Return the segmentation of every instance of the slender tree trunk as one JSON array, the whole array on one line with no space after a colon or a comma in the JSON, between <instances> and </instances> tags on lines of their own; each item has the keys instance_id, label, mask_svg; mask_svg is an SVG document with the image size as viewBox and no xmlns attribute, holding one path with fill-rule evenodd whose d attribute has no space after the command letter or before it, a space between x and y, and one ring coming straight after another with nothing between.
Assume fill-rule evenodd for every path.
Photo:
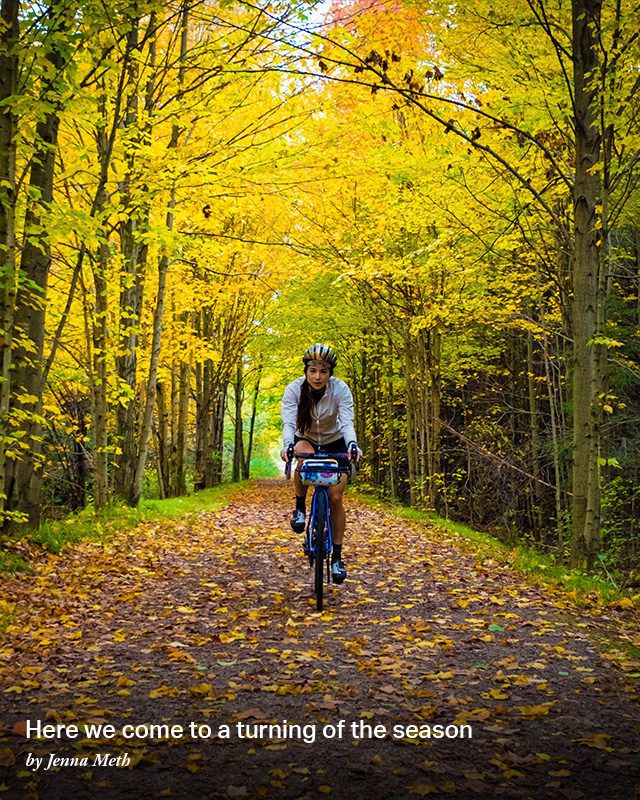
<instances>
[{"instance_id":1,"label":"slender tree trunk","mask_svg":"<svg viewBox=\"0 0 640 800\"><path fill-rule=\"evenodd\" d=\"M92 328L92 421L94 444L94 507L101 510L109 501L108 468L108 367L107 362L108 342L108 288L107 279L110 260L109 233L104 228L102 232L103 240L99 247L97 262L92 262L95 294ZM110 157L110 149L106 125L106 95L102 94L100 104L102 123L96 130L96 140L102 175L106 174ZM96 197L95 210L100 219L108 202L108 194L101 180Z\"/></svg>"},{"instance_id":2,"label":"slender tree trunk","mask_svg":"<svg viewBox=\"0 0 640 800\"><path fill-rule=\"evenodd\" d=\"M186 494L187 488L186 479L188 415L191 384L191 357L187 360L181 361L179 373L180 377L179 396L178 421L176 444L176 478L174 486L176 495L180 496Z\"/></svg>"},{"instance_id":3,"label":"slender tree trunk","mask_svg":"<svg viewBox=\"0 0 640 800\"><path fill-rule=\"evenodd\" d=\"M250 469L255 427L255 423L257 412L257 406L262 370L262 362L259 362L253 395L251 418L248 439L247 452L243 467L243 479L248 480L250 476Z\"/></svg>"},{"instance_id":4,"label":"slender tree trunk","mask_svg":"<svg viewBox=\"0 0 640 800\"><path fill-rule=\"evenodd\" d=\"M572 281L573 297L572 320L574 347L572 384L573 389L573 488L571 562L574 567L592 567L600 546L600 463L601 393L600 345L594 342L598 324L598 296L601 245L597 225L600 219L597 207L600 201L600 179L597 169L601 155L601 138L596 122L595 112L599 45L597 39L600 26L601 0L572 0L575 109L575 137L576 159L573 203L575 248Z\"/></svg>"},{"instance_id":5,"label":"slender tree trunk","mask_svg":"<svg viewBox=\"0 0 640 800\"><path fill-rule=\"evenodd\" d=\"M536 378L534 366L534 339L532 333L527 332L527 365L528 387L529 424L531 447L531 473L536 479L540 477L540 442L536 385ZM543 528L542 509L543 499L542 486L538 479L533 482L533 498L535 505L532 516L532 524L537 539Z\"/></svg>"},{"instance_id":6,"label":"slender tree trunk","mask_svg":"<svg viewBox=\"0 0 640 800\"><path fill-rule=\"evenodd\" d=\"M30 196L39 198L29 203L25 212L24 235L20 265L20 284L17 291L14 327L16 338L13 362L11 413L19 422L20 439L28 455L13 461L8 472L6 490L8 508L26 514L29 527L37 527L40 519L40 493L43 471L42 442L43 366L47 286L51 256L49 238L42 216L51 204L56 160L59 120L57 109L60 105L59 86L61 73L64 67L64 58L60 51L61 29L65 27L65 10L58 0L52 0L48 12L49 21L53 26L53 32L47 39L48 50L46 57L51 67L51 76L44 79L40 91L41 97L54 108L36 123L36 149L32 156L30 174Z\"/></svg>"},{"instance_id":7,"label":"slender tree trunk","mask_svg":"<svg viewBox=\"0 0 640 800\"><path fill-rule=\"evenodd\" d=\"M141 498L149 440L152 427L158 369L162 339L167 274L169 265L169 256L165 253L160 258L158 270L158 285L156 305L154 316L151 354L145 398L144 412L140 428L134 482L134 491L131 501L134 506ZM178 86L183 87L188 39L188 3L184 3L181 20L181 48L179 61ZM155 56L155 42L151 44L151 57L152 75L148 89L146 111L153 111L153 99ZM168 231L173 231L174 213L176 202L175 187L172 187L169 205L166 216L166 227ZM172 127L172 135L168 146L169 150L176 150L179 139L179 127L175 123Z\"/></svg>"},{"instance_id":8,"label":"slender tree trunk","mask_svg":"<svg viewBox=\"0 0 640 800\"><path fill-rule=\"evenodd\" d=\"M168 419L165 387L163 382L157 381L157 416L158 420L156 442L157 440L156 455L156 461L159 487L161 494L161 498L171 497L170 472L168 452L169 448L168 429Z\"/></svg>"},{"instance_id":9,"label":"slender tree trunk","mask_svg":"<svg viewBox=\"0 0 640 800\"><path fill-rule=\"evenodd\" d=\"M440 418L441 396L441 332L435 327L430 333L429 389L429 403L430 417L428 423L430 432L429 468L430 482L429 501L431 507L437 510L439 506L440 484L441 473L440 464L440 453L441 423Z\"/></svg>"},{"instance_id":10,"label":"slender tree trunk","mask_svg":"<svg viewBox=\"0 0 640 800\"><path fill-rule=\"evenodd\" d=\"M406 404L406 438L408 470L410 505L415 506L417 501L416 484L416 426L415 403L415 382L413 379L413 369L411 359L410 348L408 338L405 341L405 382Z\"/></svg>"},{"instance_id":11,"label":"slender tree trunk","mask_svg":"<svg viewBox=\"0 0 640 800\"><path fill-rule=\"evenodd\" d=\"M9 411L12 383L12 352L16 279L15 206L16 202L16 144L17 122L10 100L16 94L19 67L17 49L19 37L18 0L2 0L1 13L5 41L0 57L0 324L1 328L0 405L0 522L4 523L6 510L7 446L10 440L10 428Z\"/></svg>"},{"instance_id":12,"label":"slender tree trunk","mask_svg":"<svg viewBox=\"0 0 640 800\"><path fill-rule=\"evenodd\" d=\"M99 260L93 271L95 291L95 305L93 318L93 409L94 457L94 503L96 509L102 509L109 501L108 472L108 404L107 393L108 385L107 342L108 328L107 273L110 255L109 243L105 240L100 246Z\"/></svg>"},{"instance_id":13,"label":"slender tree trunk","mask_svg":"<svg viewBox=\"0 0 640 800\"><path fill-rule=\"evenodd\" d=\"M21 440L27 447L28 457L17 459L11 463L6 488L8 508L27 514L29 527L36 527L39 523L39 500L42 477L42 429L41 416L43 392L42 377L44 346L46 294L51 257L48 236L42 224L41 213L52 201L55 161L59 120L57 114L48 114L35 128L40 147L34 155L30 175L30 188L40 195L40 201L30 206L25 214L25 237L20 264L21 284L17 292L14 325L16 344L13 357L12 396L11 407L20 423Z\"/></svg>"},{"instance_id":14,"label":"slender tree trunk","mask_svg":"<svg viewBox=\"0 0 640 800\"><path fill-rule=\"evenodd\" d=\"M137 354L143 290L143 273L146 255L140 236L145 209L138 209L131 195L131 189L137 178L136 169L139 142L134 141L129 144L127 155L127 173L120 187L123 205L127 210L127 218L120 226L122 261L120 280L120 310L119 355L116 360L116 369L123 397L116 407L116 437L120 451L114 473L114 494L129 503L133 502L135 491L135 476L137 460L136 424L137 408ZM128 136L132 136L139 119L139 70L138 61L134 56L129 63L127 74L127 102L125 118L125 126ZM139 49L139 20L133 20L127 38L127 47L134 55Z\"/></svg>"},{"instance_id":15,"label":"slender tree trunk","mask_svg":"<svg viewBox=\"0 0 640 800\"><path fill-rule=\"evenodd\" d=\"M234 444L234 449L232 473L232 479L235 483L240 480L241 473L244 460L243 424L242 416L243 396L243 371L242 364L239 363L236 370L236 377L234 385L235 415Z\"/></svg>"},{"instance_id":16,"label":"slender tree trunk","mask_svg":"<svg viewBox=\"0 0 640 800\"><path fill-rule=\"evenodd\" d=\"M153 418L155 395L161 346L167 276L169 260L166 254L161 256L158 268L158 285L156 307L154 315L152 344L148 377L146 390L144 414L139 433L139 442L134 480L133 492L128 499L132 505L136 505L140 499L142 493L144 473ZM175 194L173 191L165 225L170 232L173 227L173 212L175 205Z\"/></svg>"},{"instance_id":17,"label":"slender tree trunk","mask_svg":"<svg viewBox=\"0 0 640 800\"><path fill-rule=\"evenodd\" d=\"M177 443L179 410L180 366L178 359L174 356L171 365L171 385L170 408L170 447L168 447L169 453L169 484L171 488L171 496L177 496Z\"/></svg>"}]
</instances>

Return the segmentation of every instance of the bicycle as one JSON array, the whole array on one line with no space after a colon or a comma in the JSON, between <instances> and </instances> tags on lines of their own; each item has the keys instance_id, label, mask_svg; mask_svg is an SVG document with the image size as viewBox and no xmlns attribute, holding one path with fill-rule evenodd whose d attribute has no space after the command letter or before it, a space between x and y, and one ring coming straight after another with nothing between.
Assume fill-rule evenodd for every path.
<instances>
[{"instance_id":1,"label":"bicycle","mask_svg":"<svg viewBox=\"0 0 640 800\"><path fill-rule=\"evenodd\" d=\"M287 461L285 469L286 478L290 479L293 458L304 460L299 468L302 484L315 486L311 504L311 511L307 523L303 548L310 561L310 567L314 569L314 583L317 610L322 612L323 604L324 576L326 563L326 581L330 582L331 570L330 557L333 545L331 534L328 491L327 487L338 483L342 474L350 474L351 463L355 463L357 458L357 447L353 445L350 453L337 453L328 455L321 452L314 454L295 452L294 447L290 446L287 451ZM339 462L350 461L346 466L341 466Z\"/></svg>"}]
</instances>

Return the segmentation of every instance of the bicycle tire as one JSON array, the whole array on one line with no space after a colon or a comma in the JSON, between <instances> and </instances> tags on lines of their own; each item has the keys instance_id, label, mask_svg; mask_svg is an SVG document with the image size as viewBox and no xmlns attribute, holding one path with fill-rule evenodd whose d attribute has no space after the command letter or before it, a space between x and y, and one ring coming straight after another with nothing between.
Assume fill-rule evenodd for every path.
<instances>
[{"instance_id":1,"label":"bicycle tire","mask_svg":"<svg viewBox=\"0 0 640 800\"><path fill-rule=\"evenodd\" d=\"M316 541L315 585L317 611L322 611L323 605L324 574L325 550L325 534L327 515L327 496L325 492L316 490L314 501L315 505L314 520L314 530Z\"/></svg>"}]
</instances>

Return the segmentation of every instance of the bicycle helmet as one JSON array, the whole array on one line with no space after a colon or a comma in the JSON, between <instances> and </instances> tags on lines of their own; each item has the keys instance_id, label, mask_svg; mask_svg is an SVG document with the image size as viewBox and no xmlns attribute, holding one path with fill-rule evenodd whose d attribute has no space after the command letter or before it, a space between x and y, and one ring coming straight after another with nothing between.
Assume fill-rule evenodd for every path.
<instances>
[{"instance_id":1,"label":"bicycle helmet","mask_svg":"<svg viewBox=\"0 0 640 800\"><path fill-rule=\"evenodd\" d=\"M317 343L307 349L302 359L305 367L312 365L317 366L328 366L333 370L337 362L337 356L330 346Z\"/></svg>"}]
</instances>

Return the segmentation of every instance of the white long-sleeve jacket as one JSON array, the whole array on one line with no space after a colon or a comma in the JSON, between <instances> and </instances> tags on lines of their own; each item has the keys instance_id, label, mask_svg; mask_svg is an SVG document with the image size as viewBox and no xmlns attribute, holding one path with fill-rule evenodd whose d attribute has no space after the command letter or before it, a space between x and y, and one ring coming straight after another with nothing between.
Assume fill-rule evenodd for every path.
<instances>
[{"instance_id":1,"label":"white long-sleeve jacket","mask_svg":"<svg viewBox=\"0 0 640 800\"><path fill-rule=\"evenodd\" d=\"M345 382L332 376L319 403L312 403L311 408L312 425L303 435L317 445L327 444L343 436L346 444L357 441L353 422L354 416L353 397L349 388ZM303 375L289 384L286 388L282 399L281 408L283 427L283 447L285 448L294 443L294 435L303 436L302 432L296 430L296 421L301 388L305 380Z\"/></svg>"}]
</instances>

